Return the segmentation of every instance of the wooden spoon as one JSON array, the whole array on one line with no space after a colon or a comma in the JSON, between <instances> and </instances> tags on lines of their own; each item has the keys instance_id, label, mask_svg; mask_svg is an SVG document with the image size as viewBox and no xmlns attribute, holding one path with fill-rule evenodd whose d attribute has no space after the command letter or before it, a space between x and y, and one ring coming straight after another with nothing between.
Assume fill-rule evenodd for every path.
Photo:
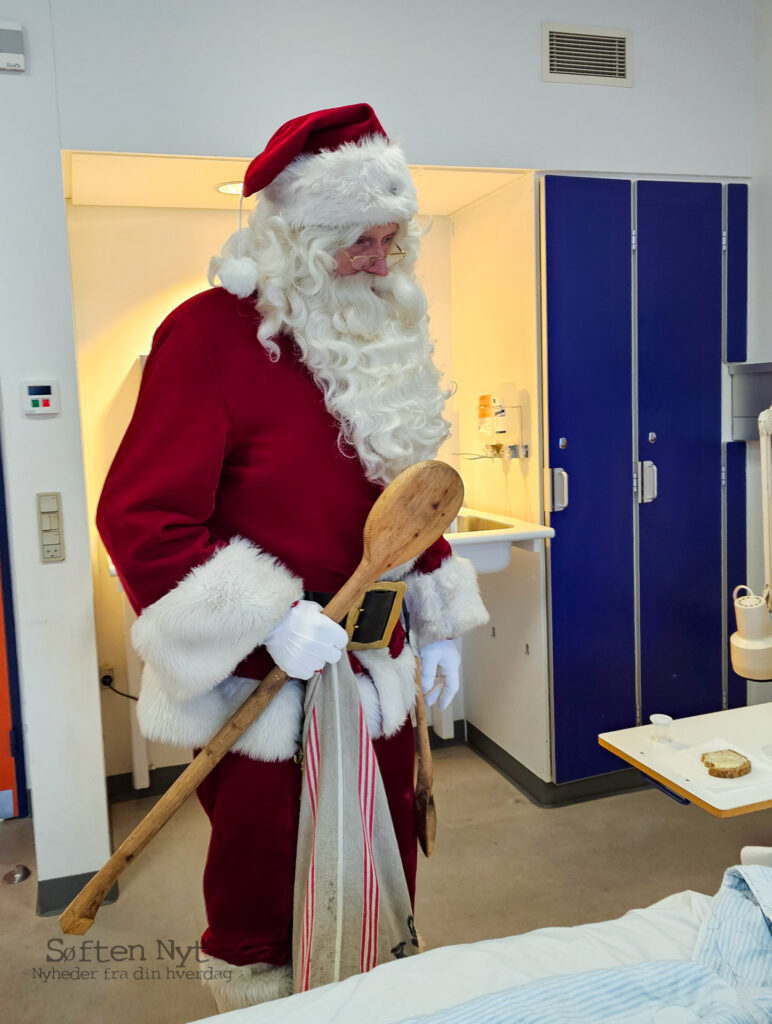
<instances>
[{"instance_id":1,"label":"wooden spoon","mask_svg":"<svg viewBox=\"0 0 772 1024\"><path fill-rule=\"evenodd\" d=\"M433 794L433 765L426 718L424 694L422 688L420 665L420 658L416 657L416 671L417 693L415 710L418 744L418 759L414 801L414 816L418 841L424 855L428 858L433 850L437 824L436 809Z\"/></svg>"},{"instance_id":2,"label":"wooden spoon","mask_svg":"<svg viewBox=\"0 0 772 1024\"><path fill-rule=\"evenodd\" d=\"M436 461L425 461L413 465L400 474L386 487L373 506L364 527L362 559L353 574L323 610L333 621L340 621L361 598L366 590L392 568L419 555L443 533L457 514L463 500L463 483L457 472L447 464ZM84 934L92 924L103 900L126 866L131 863L215 766L285 684L289 676L282 670L275 667L196 757L62 913L58 921L65 934Z\"/></svg>"}]
</instances>

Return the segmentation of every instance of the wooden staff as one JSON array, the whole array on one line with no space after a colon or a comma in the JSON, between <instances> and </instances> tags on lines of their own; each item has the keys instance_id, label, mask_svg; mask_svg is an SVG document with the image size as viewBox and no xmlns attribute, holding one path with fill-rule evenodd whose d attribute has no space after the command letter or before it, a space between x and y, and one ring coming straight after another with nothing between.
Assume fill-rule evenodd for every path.
<instances>
[{"instance_id":1,"label":"wooden staff","mask_svg":"<svg viewBox=\"0 0 772 1024\"><path fill-rule=\"evenodd\" d=\"M431 855L434 844L437 823L435 803L432 791L433 785L433 772L432 757L426 717L424 697L421 679L420 658L416 657L416 670L417 692L415 711L418 746L418 761L414 803L415 822L419 844L424 854L427 858Z\"/></svg>"},{"instance_id":2,"label":"wooden staff","mask_svg":"<svg viewBox=\"0 0 772 1024\"><path fill-rule=\"evenodd\" d=\"M373 506L364 527L362 559L353 574L323 610L333 621L340 621L361 599L365 591L392 568L419 555L447 529L463 502L463 483L457 472L447 464L436 461L425 461L413 465L400 474L386 487ZM276 666L203 749L58 918L65 934L84 934L92 924L103 900L126 866L131 863L215 766L285 684L289 677Z\"/></svg>"}]
</instances>

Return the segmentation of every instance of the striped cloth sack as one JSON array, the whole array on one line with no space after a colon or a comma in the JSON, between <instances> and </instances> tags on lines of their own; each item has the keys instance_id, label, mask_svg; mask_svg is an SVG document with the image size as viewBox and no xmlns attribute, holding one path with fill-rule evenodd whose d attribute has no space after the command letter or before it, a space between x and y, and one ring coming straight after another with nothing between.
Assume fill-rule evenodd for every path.
<instances>
[{"instance_id":1,"label":"striped cloth sack","mask_svg":"<svg viewBox=\"0 0 772 1024\"><path fill-rule=\"evenodd\" d=\"M304 773L299 826L294 897L293 952L294 990L300 992L373 969L377 964L417 953L418 947L408 891L386 797L349 660L345 657L307 682L303 739Z\"/></svg>"}]
</instances>

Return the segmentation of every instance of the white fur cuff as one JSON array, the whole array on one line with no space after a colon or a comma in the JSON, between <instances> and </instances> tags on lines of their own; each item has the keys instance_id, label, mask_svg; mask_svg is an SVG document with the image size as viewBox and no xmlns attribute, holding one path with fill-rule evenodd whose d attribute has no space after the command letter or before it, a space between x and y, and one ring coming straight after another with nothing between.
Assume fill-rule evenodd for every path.
<instances>
[{"instance_id":1,"label":"white fur cuff","mask_svg":"<svg viewBox=\"0 0 772 1024\"><path fill-rule=\"evenodd\" d=\"M452 555L430 574L411 573L406 580L408 587L405 598L410 617L411 644L418 650L440 639L457 637L490 620L480 596L476 573L471 561Z\"/></svg>"},{"instance_id":2,"label":"white fur cuff","mask_svg":"<svg viewBox=\"0 0 772 1024\"><path fill-rule=\"evenodd\" d=\"M204 564L194 569L172 590L142 612L132 628L132 640L135 648L152 671L159 685L175 700L188 700L206 693L227 676L254 648L258 646L294 602L302 597L303 582L274 558L242 538L234 538L228 546L219 550Z\"/></svg>"},{"instance_id":3,"label":"white fur cuff","mask_svg":"<svg viewBox=\"0 0 772 1024\"><path fill-rule=\"evenodd\" d=\"M143 673L141 693L137 709L140 730L146 738L174 746L187 748L204 747L256 688L255 680L232 676L227 678L210 691L195 698L179 701L170 697L156 678L150 666L146 665ZM289 760L299 749L302 733L304 684L291 678L257 718L234 743L233 750L255 759L271 762Z\"/></svg>"}]
</instances>

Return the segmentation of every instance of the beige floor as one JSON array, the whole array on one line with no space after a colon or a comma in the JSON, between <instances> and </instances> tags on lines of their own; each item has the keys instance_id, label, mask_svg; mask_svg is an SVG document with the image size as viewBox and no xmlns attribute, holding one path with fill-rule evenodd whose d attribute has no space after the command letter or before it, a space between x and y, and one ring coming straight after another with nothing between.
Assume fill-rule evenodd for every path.
<instances>
[{"instance_id":1,"label":"beige floor","mask_svg":"<svg viewBox=\"0 0 772 1024\"><path fill-rule=\"evenodd\" d=\"M693 807L683 807L655 791L642 791L550 810L538 809L468 748L455 747L436 752L435 766L439 829L434 856L419 865L418 926L429 947L521 932L548 925L569 925L619 916L627 910L687 888L712 893L718 888L725 867L737 861L742 844L772 844L772 811L720 821ZM207 823L196 802L191 800L123 877L119 902L103 909L86 937L61 937L56 919L35 916L34 854L29 820L0 822L0 875L19 861L33 868L33 876L23 884L0 886L0 985L3 1021L13 1024L89 1022L179 1024L213 1013L215 1005L199 981L166 975L180 963L163 952L171 941L185 952L199 937L204 916L199 881L206 849ZM119 842L148 808L148 799L113 806L114 835ZM113 949L108 963L98 963L92 947L80 947L87 938L109 947L141 946L146 958L120 962L121 951ZM42 976L40 972L75 968L95 972L93 977L66 980ZM74 947L75 961L57 962L59 958L67 947ZM182 970L195 966L191 955Z\"/></svg>"}]
</instances>

